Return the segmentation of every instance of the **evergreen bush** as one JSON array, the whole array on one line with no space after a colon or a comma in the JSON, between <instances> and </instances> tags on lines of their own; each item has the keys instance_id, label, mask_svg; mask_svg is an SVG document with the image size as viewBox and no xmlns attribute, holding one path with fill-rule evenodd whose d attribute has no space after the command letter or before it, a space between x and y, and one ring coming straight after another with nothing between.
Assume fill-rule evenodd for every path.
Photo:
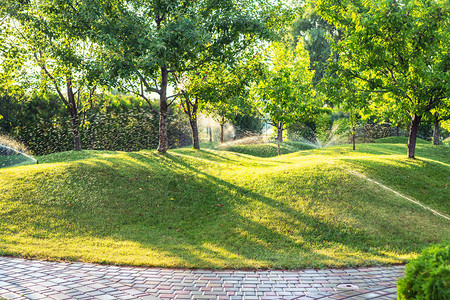
<instances>
[{"instance_id":1,"label":"evergreen bush","mask_svg":"<svg viewBox=\"0 0 450 300\"><path fill-rule=\"evenodd\" d=\"M447 243L432 246L425 249L419 257L406 265L405 277L398 281L398 299L418 299L441 300L450 299L450 242L445 242Z\"/></svg>"}]
</instances>

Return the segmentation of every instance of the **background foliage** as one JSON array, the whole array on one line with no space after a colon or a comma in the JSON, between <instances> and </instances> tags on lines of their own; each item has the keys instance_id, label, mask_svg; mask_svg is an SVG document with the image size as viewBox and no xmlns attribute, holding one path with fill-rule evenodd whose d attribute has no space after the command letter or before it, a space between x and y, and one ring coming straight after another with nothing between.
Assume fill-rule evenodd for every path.
<instances>
[{"instance_id":1,"label":"background foliage","mask_svg":"<svg viewBox=\"0 0 450 300\"><path fill-rule=\"evenodd\" d=\"M130 151L137 151L143 149L155 149L158 144L158 118L156 114L151 112L140 100L130 96L115 96L107 94L98 97L96 108L84 112L81 116L81 125L80 129L82 148L87 149L96 149ZM41 95L32 95L29 99L20 101L12 97L5 96L0 99L0 109L6 113L4 118L0 122L0 132L10 136L24 143L33 154L40 155L71 150L73 149L72 136L70 129L70 120L64 108L55 95ZM169 146L172 148L190 145L190 132L184 116L176 107L170 110L169 119Z\"/></svg>"}]
</instances>

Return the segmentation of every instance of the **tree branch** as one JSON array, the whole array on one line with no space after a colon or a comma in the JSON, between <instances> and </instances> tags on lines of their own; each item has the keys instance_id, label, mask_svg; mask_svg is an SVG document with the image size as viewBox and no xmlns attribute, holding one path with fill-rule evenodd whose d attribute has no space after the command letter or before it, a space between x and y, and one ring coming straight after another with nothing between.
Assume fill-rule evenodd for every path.
<instances>
[{"instance_id":1,"label":"tree branch","mask_svg":"<svg viewBox=\"0 0 450 300\"><path fill-rule=\"evenodd\" d=\"M41 68L50 79L53 83L58 94L63 102L66 106L69 106L69 103L62 93L59 88L56 80L50 73L45 66L41 63L39 58L38 57L36 52L34 52L34 56L36 60L36 61Z\"/></svg>"},{"instance_id":2,"label":"tree branch","mask_svg":"<svg viewBox=\"0 0 450 300\"><path fill-rule=\"evenodd\" d=\"M148 83L144 77L140 72L136 70L136 73L141 80L145 87L146 87L148 93L149 92L154 92L160 94L161 94L162 91L160 89L151 87ZM156 80L155 83L156 85Z\"/></svg>"},{"instance_id":3,"label":"tree branch","mask_svg":"<svg viewBox=\"0 0 450 300\"><path fill-rule=\"evenodd\" d=\"M160 90L158 86L156 78L153 78L154 83L157 90Z\"/></svg>"},{"instance_id":4,"label":"tree branch","mask_svg":"<svg viewBox=\"0 0 450 300\"><path fill-rule=\"evenodd\" d=\"M157 114L160 114L160 112L153 108L153 106L150 99L143 94L145 93L140 93L136 92L132 89L129 89L127 88L122 84L119 85L123 88L122 89L137 96L142 98L143 99L148 103L150 110L151 111Z\"/></svg>"},{"instance_id":5,"label":"tree branch","mask_svg":"<svg viewBox=\"0 0 450 300\"><path fill-rule=\"evenodd\" d=\"M76 15L77 13L78 15L78 10L74 7L70 1L71 0L67 1L67 3Z\"/></svg>"},{"instance_id":6,"label":"tree branch","mask_svg":"<svg viewBox=\"0 0 450 300\"><path fill-rule=\"evenodd\" d=\"M186 94L186 92L184 91L182 91L178 93L167 97L166 99L174 98L174 97L176 98L182 95Z\"/></svg>"},{"instance_id":7,"label":"tree branch","mask_svg":"<svg viewBox=\"0 0 450 300\"><path fill-rule=\"evenodd\" d=\"M389 72L394 83L397 89L402 92L411 103L413 104L413 100L409 97L407 93L400 88L397 79L395 77L393 70L394 66L391 67L393 68L389 68L387 65L386 68Z\"/></svg>"},{"instance_id":8,"label":"tree branch","mask_svg":"<svg viewBox=\"0 0 450 300\"><path fill-rule=\"evenodd\" d=\"M167 99L174 98L171 102L168 103L168 106L172 105L176 99L180 96L185 94L185 92L183 91L177 94L173 95L172 95L168 97L167 98Z\"/></svg>"}]
</instances>

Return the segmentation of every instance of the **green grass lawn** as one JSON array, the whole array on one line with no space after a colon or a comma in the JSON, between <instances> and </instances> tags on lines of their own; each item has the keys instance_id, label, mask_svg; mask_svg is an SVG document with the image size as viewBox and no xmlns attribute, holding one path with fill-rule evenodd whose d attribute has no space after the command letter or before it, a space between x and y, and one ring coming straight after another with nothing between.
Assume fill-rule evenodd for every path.
<instances>
[{"instance_id":1,"label":"green grass lawn","mask_svg":"<svg viewBox=\"0 0 450 300\"><path fill-rule=\"evenodd\" d=\"M23 155L11 155L7 156L3 155L0 155L0 168L4 168L6 167L22 165L31 164L35 164L36 162L29 158Z\"/></svg>"},{"instance_id":2,"label":"green grass lawn","mask_svg":"<svg viewBox=\"0 0 450 300\"><path fill-rule=\"evenodd\" d=\"M154 151L143 151L132 153L100 151L67 152L40 157L40 164L0 169L0 254L54 260L74 260L100 263L190 268L312 268L381 265L403 263L416 256L424 247L450 238L450 222L348 172L358 171L449 216L450 148L444 145L434 146L423 143L417 144L417 160L406 159L406 144L375 143L358 145L355 152L347 145L321 149L311 149L272 158L265 158L227 151L176 149L163 156Z\"/></svg>"},{"instance_id":3,"label":"green grass lawn","mask_svg":"<svg viewBox=\"0 0 450 300\"><path fill-rule=\"evenodd\" d=\"M277 148L277 143L254 144L230 145L218 146L217 149L220 150L233 152L246 154L259 157L274 157L278 155ZM290 141L284 142L280 145L280 150L281 154L287 154L299 151L304 150L314 149L314 146L303 143L297 142Z\"/></svg>"},{"instance_id":4,"label":"green grass lawn","mask_svg":"<svg viewBox=\"0 0 450 300\"><path fill-rule=\"evenodd\" d=\"M408 141L408 137L395 136L391 136L391 137L382 138L375 140L375 143L382 143L395 144L399 144L406 145ZM417 137L416 144L424 144L429 145L431 142L425 140Z\"/></svg>"}]
</instances>

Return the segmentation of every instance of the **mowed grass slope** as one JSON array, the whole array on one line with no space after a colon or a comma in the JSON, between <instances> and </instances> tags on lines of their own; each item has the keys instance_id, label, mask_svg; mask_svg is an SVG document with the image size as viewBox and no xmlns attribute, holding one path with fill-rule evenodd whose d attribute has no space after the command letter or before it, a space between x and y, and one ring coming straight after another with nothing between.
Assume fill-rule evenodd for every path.
<instances>
[{"instance_id":1,"label":"mowed grass slope","mask_svg":"<svg viewBox=\"0 0 450 300\"><path fill-rule=\"evenodd\" d=\"M271 142L272 143L250 144L240 144L236 145L232 144L218 147L217 150L228 151L238 153L246 154L259 157L274 157L278 155L278 148L277 143ZM298 142L283 142L280 146L280 152L282 155L304 150L314 149L315 147L309 144Z\"/></svg>"},{"instance_id":2,"label":"mowed grass slope","mask_svg":"<svg viewBox=\"0 0 450 300\"><path fill-rule=\"evenodd\" d=\"M4 155L0 155L0 168L1 168L20 165L35 164L36 162L29 158L23 155L7 155L9 156Z\"/></svg>"},{"instance_id":3,"label":"mowed grass slope","mask_svg":"<svg viewBox=\"0 0 450 300\"><path fill-rule=\"evenodd\" d=\"M143 151L135 153L96 151L68 152L41 157L39 165L0 169L0 250L1 254L55 260L62 259L114 264L199 268L309 268L359 266L400 263L415 257L426 245L450 239L450 222L349 172L358 171L448 215L450 164L449 147L418 144L417 160L406 160L406 146L399 144L359 144L356 153L347 146L303 151L274 158L261 158L226 151L178 149L162 155L152 151Z\"/></svg>"}]
</instances>

